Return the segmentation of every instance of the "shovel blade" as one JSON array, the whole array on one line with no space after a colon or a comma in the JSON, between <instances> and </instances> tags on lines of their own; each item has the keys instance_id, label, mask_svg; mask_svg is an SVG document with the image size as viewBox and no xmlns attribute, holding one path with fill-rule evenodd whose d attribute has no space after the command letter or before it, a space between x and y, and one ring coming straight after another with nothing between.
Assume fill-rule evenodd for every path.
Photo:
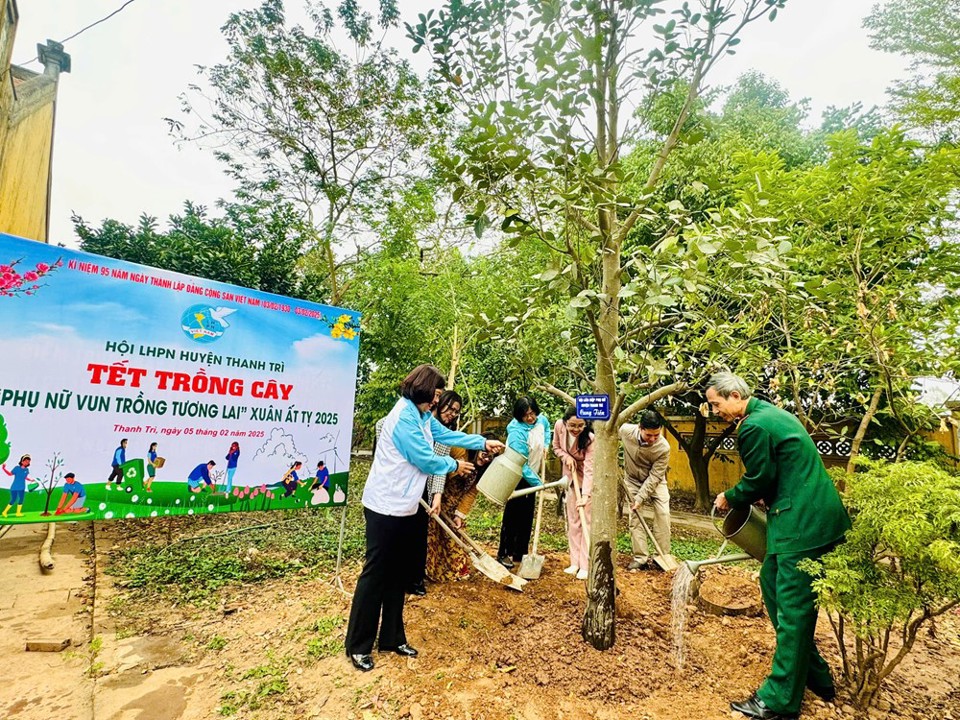
<instances>
[{"instance_id":1,"label":"shovel blade","mask_svg":"<svg viewBox=\"0 0 960 720\"><path fill-rule=\"evenodd\" d=\"M528 554L523 556L521 563L520 569L518 574L523 578L529 580L539 579L544 563L545 557L541 555Z\"/></svg>"},{"instance_id":2,"label":"shovel blade","mask_svg":"<svg viewBox=\"0 0 960 720\"><path fill-rule=\"evenodd\" d=\"M525 583L523 579L512 574L498 562L489 556L484 554L471 554L472 564L476 569L490 579L508 588L521 592Z\"/></svg>"},{"instance_id":3,"label":"shovel blade","mask_svg":"<svg viewBox=\"0 0 960 720\"><path fill-rule=\"evenodd\" d=\"M652 558L655 563L665 572L673 572L680 568L680 562L672 555L653 555Z\"/></svg>"}]
</instances>

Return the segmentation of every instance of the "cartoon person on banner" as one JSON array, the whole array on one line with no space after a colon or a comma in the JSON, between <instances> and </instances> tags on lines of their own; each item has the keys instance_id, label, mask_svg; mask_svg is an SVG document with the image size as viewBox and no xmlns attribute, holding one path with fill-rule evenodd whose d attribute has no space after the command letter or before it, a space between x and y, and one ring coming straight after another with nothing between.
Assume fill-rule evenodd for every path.
<instances>
[{"instance_id":1,"label":"cartoon person on banner","mask_svg":"<svg viewBox=\"0 0 960 720\"><path fill-rule=\"evenodd\" d=\"M59 515L67 513L82 513L89 512L89 508L85 507L86 493L82 484L76 481L75 474L71 472L64 476L64 484L60 500L54 514Z\"/></svg>"},{"instance_id":2,"label":"cartoon person on banner","mask_svg":"<svg viewBox=\"0 0 960 720\"><path fill-rule=\"evenodd\" d=\"M230 446L227 455L224 457L227 461L226 475L227 483L224 491L227 496L232 492L234 477L237 469L240 452L239 443L234 441Z\"/></svg>"},{"instance_id":3,"label":"cartoon person on banner","mask_svg":"<svg viewBox=\"0 0 960 720\"><path fill-rule=\"evenodd\" d=\"M211 460L204 464L202 463L194 468L189 475L187 481L189 490L194 493L199 493L202 489L204 483L211 492L216 492L216 487L211 477L211 471L216 465L215 461Z\"/></svg>"},{"instance_id":4,"label":"cartoon person on banner","mask_svg":"<svg viewBox=\"0 0 960 720\"><path fill-rule=\"evenodd\" d=\"M147 466L146 464L147 478L145 484L145 492L152 492L152 484L155 479L156 474L158 454L157 450L158 444L157 442L152 442L149 446L147 457Z\"/></svg>"},{"instance_id":5,"label":"cartoon person on banner","mask_svg":"<svg viewBox=\"0 0 960 720\"><path fill-rule=\"evenodd\" d=\"M281 480L281 485L285 488L284 498L292 496L298 487L300 482L298 472L302 467L303 463L300 461L296 461L291 466Z\"/></svg>"},{"instance_id":6,"label":"cartoon person on banner","mask_svg":"<svg viewBox=\"0 0 960 720\"><path fill-rule=\"evenodd\" d=\"M329 489L330 477L329 469L325 466L325 462L321 459L318 463L316 477L314 482L310 489L312 493L311 505L320 505L330 503Z\"/></svg>"},{"instance_id":7,"label":"cartoon person on banner","mask_svg":"<svg viewBox=\"0 0 960 720\"><path fill-rule=\"evenodd\" d=\"M22 509L24 502L31 461L30 455L24 454L17 465L12 472L8 470L5 463L2 466L3 471L9 476L14 478L10 490L10 497L8 505L2 512L2 517L6 518L13 505L17 505L16 517L23 517Z\"/></svg>"},{"instance_id":8,"label":"cartoon person on banner","mask_svg":"<svg viewBox=\"0 0 960 720\"><path fill-rule=\"evenodd\" d=\"M111 472L106 482L105 486L108 491L113 489L111 482L115 481L118 487L123 483L123 472L121 467L126 461L126 449L128 440L125 438L120 441L120 445L115 449L111 462Z\"/></svg>"}]
</instances>

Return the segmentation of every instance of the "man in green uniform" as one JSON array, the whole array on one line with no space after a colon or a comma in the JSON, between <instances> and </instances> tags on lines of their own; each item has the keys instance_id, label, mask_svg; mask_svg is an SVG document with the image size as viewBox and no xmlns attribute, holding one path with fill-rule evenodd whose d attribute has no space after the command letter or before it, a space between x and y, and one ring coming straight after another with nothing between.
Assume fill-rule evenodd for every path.
<instances>
[{"instance_id":1,"label":"man in green uniform","mask_svg":"<svg viewBox=\"0 0 960 720\"><path fill-rule=\"evenodd\" d=\"M731 708L751 718L766 720L798 718L805 686L824 699L832 699L836 693L829 668L817 651L814 641L817 612L811 577L796 567L803 558L818 558L833 548L850 527L850 520L809 434L792 414L754 397L743 379L727 371L710 378L705 397L716 415L738 424L738 450L746 471L736 486L715 498L716 509L745 508L762 499L768 509L766 554L759 577L764 602L776 633L777 642L770 673L757 691L747 701L731 703Z\"/></svg>"}]
</instances>

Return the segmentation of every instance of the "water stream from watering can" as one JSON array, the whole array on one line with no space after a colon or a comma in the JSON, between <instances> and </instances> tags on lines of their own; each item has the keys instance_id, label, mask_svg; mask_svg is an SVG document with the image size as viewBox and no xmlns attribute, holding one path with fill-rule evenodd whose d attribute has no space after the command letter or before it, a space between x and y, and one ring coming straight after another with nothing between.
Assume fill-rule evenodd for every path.
<instances>
[{"instance_id":1,"label":"water stream from watering can","mask_svg":"<svg viewBox=\"0 0 960 720\"><path fill-rule=\"evenodd\" d=\"M674 574L671 601L671 624L674 644L673 651L677 669L682 668L684 662L685 652L684 636L687 623L688 606L690 602L694 586L693 581L695 576L689 569L685 563L681 563L679 568Z\"/></svg>"}]
</instances>

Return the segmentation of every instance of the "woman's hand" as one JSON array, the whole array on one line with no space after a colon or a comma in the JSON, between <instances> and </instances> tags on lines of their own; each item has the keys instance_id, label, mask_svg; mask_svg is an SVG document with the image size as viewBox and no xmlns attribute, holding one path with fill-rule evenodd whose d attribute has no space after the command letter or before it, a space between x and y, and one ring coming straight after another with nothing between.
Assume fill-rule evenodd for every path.
<instances>
[{"instance_id":1,"label":"woman's hand","mask_svg":"<svg viewBox=\"0 0 960 720\"><path fill-rule=\"evenodd\" d=\"M580 498L575 505L579 508L584 508L589 504L591 500L590 496L585 496Z\"/></svg>"},{"instance_id":2,"label":"woman's hand","mask_svg":"<svg viewBox=\"0 0 960 720\"><path fill-rule=\"evenodd\" d=\"M562 458L562 463L565 471L571 478L576 468L576 463L573 457L569 455L563 455Z\"/></svg>"},{"instance_id":3,"label":"woman's hand","mask_svg":"<svg viewBox=\"0 0 960 720\"><path fill-rule=\"evenodd\" d=\"M438 516L441 509L442 493L436 493L433 498L429 512L430 515L434 516Z\"/></svg>"},{"instance_id":4,"label":"woman's hand","mask_svg":"<svg viewBox=\"0 0 960 720\"><path fill-rule=\"evenodd\" d=\"M466 460L457 460L458 467L456 473L459 475L465 476L470 474L475 470L475 466L471 463Z\"/></svg>"},{"instance_id":5,"label":"woman's hand","mask_svg":"<svg viewBox=\"0 0 960 720\"><path fill-rule=\"evenodd\" d=\"M488 439L486 441L485 448L487 452L494 454L498 454L502 453L506 446L501 442L496 440Z\"/></svg>"}]
</instances>

